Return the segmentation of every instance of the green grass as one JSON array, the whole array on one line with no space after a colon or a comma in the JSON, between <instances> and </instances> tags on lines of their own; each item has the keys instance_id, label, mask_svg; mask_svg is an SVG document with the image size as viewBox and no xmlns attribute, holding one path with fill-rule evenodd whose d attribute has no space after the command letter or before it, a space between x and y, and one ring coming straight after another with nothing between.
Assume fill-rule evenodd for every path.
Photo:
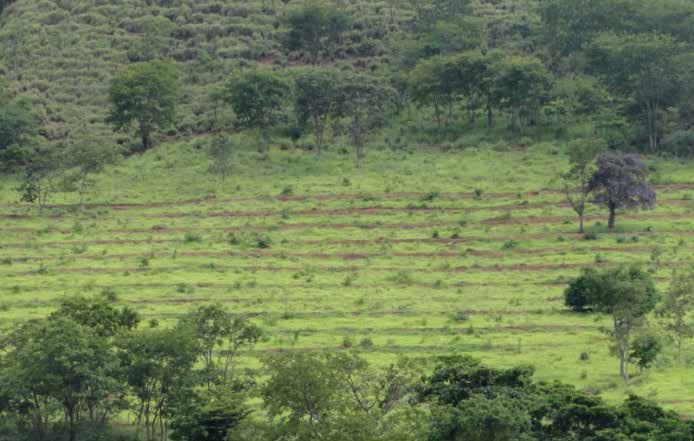
<instances>
[{"instance_id":1,"label":"green grass","mask_svg":"<svg viewBox=\"0 0 694 441\"><path fill-rule=\"evenodd\" d=\"M586 240L576 233L576 217L563 203L556 177L567 162L550 144L538 144L526 150L497 151L484 148L448 152L371 149L364 169L355 170L352 158L331 147L319 163L309 152L274 149L264 161L249 149L239 152L233 177L221 186L206 174L207 162L198 146L207 140L193 137L190 141L166 144L108 169L98 180L86 212L79 212L76 195L56 193L46 211L19 203L12 181L3 181L0 196L0 319L3 327L48 314L65 295L115 295L118 303L134 306L145 320L156 318L165 326L196 305L219 301L238 314L250 314L266 335L254 351L244 354L244 364L257 368L259 354L290 348L314 351L342 351L346 339L376 363L385 363L399 355L431 357L438 354L464 352L497 366L533 364L540 379L566 381L616 400L636 391L686 415L694 416L694 386L689 367L676 365L670 347L651 370L636 376L628 386L619 380L617 359L609 355L609 340L599 329L608 322L600 316L571 314L563 308L562 294L566 281L584 266L633 262L649 266L653 249L663 250L657 277L659 288L667 288L671 267L691 262L694 255L694 185L689 164L652 158L649 163L657 176L659 203L654 211L619 214L617 234L607 234L605 212L590 208L588 227L598 240ZM688 345L687 360L694 360L694 344ZM582 352L590 354L587 361L578 360ZM359 344L369 338L374 346Z\"/></svg>"}]
</instances>

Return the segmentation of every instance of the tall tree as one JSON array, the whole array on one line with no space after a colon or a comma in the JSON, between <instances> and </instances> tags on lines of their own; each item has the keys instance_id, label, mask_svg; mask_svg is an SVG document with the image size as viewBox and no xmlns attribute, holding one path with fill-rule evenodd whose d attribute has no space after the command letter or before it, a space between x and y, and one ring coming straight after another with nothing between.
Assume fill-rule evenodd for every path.
<instances>
[{"instance_id":1,"label":"tall tree","mask_svg":"<svg viewBox=\"0 0 694 441\"><path fill-rule=\"evenodd\" d=\"M115 77L112 81L110 89L111 111L108 120L119 130L129 129L133 123L137 125L137 132L143 142L139 151L145 151L152 147L152 133L159 129L166 128L174 122L176 104L178 93L178 84L176 68L171 64L159 60L131 65L126 71Z\"/></svg>"},{"instance_id":2,"label":"tall tree","mask_svg":"<svg viewBox=\"0 0 694 441\"><path fill-rule=\"evenodd\" d=\"M590 180L589 190L595 194L595 204L605 206L609 209L609 216L608 227L610 231L614 229L617 209L653 208L656 201L656 194L646 179L649 173L647 165L642 162L638 155L612 152L604 152L597 158L597 168Z\"/></svg>"},{"instance_id":3,"label":"tall tree","mask_svg":"<svg viewBox=\"0 0 694 441\"><path fill-rule=\"evenodd\" d=\"M641 110L639 115L644 123L648 135L650 152L656 152L662 136L661 129L662 110L676 102L679 84L678 70L672 66L676 57L682 50L682 45L670 36L652 33L644 34L619 34L605 33L596 38L591 48L591 58L595 71L599 72L611 88L629 99L633 99Z\"/></svg>"},{"instance_id":4,"label":"tall tree","mask_svg":"<svg viewBox=\"0 0 694 441\"><path fill-rule=\"evenodd\" d=\"M549 74L543 64L537 58L516 56L505 59L499 68L499 72L496 78L495 91L498 101L502 107L511 112L512 120L512 128L523 135L525 127L536 114L542 102L546 99L546 95L551 85Z\"/></svg>"},{"instance_id":5,"label":"tall tree","mask_svg":"<svg viewBox=\"0 0 694 441\"><path fill-rule=\"evenodd\" d=\"M654 309L659 297L652 279L649 274L636 267L623 267L598 272L592 272L584 274L583 278L589 277L590 281L580 284L573 283L576 289L581 288L580 303L596 311L609 315L612 320L612 326L607 331L613 340L615 351L620 360L620 374L624 380L629 380L628 366L630 358L630 350L631 336L634 331L644 326L645 322L645 316ZM571 290L567 290L567 303L570 299L569 294Z\"/></svg>"},{"instance_id":6,"label":"tall tree","mask_svg":"<svg viewBox=\"0 0 694 441\"><path fill-rule=\"evenodd\" d=\"M195 384L193 369L199 355L199 347L193 331L184 325L168 329L158 329L134 332L120 339L118 343L120 356L130 390L135 399L133 410L136 414L138 427L144 427L146 441L153 441L158 438L163 441L165 437L167 422L176 399L190 393Z\"/></svg>"},{"instance_id":7,"label":"tall tree","mask_svg":"<svg viewBox=\"0 0 694 441\"><path fill-rule=\"evenodd\" d=\"M374 131L383 127L386 123L387 114L392 104L395 94L394 90L380 80L376 78L360 74L355 74L346 79L342 85L342 93L345 98L343 114L348 120L348 128L351 141L356 150L357 168L361 167L364 155L364 148L368 138Z\"/></svg>"},{"instance_id":8,"label":"tall tree","mask_svg":"<svg viewBox=\"0 0 694 441\"><path fill-rule=\"evenodd\" d=\"M39 440L46 434L52 407L57 405L62 411L70 441L76 441L80 424L89 417L91 424L103 423L117 407L113 404L121 401L123 390L118 380L119 370L118 359L105 340L97 335L89 328L63 317L56 317L51 319L28 323L20 328L12 337L10 351L7 355L16 389L24 396L16 398L16 405L31 408L32 424Z\"/></svg>"},{"instance_id":9,"label":"tall tree","mask_svg":"<svg viewBox=\"0 0 694 441\"><path fill-rule=\"evenodd\" d=\"M239 351L255 344L261 336L260 329L243 317L236 316L227 311L219 304L200 306L185 316L184 323L188 324L193 331L200 347L204 366L203 373L207 386L211 388L213 384L228 384L233 371L235 359ZM222 354L218 360L217 351Z\"/></svg>"},{"instance_id":10,"label":"tall tree","mask_svg":"<svg viewBox=\"0 0 694 441\"><path fill-rule=\"evenodd\" d=\"M441 55L420 61L410 74L410 93L413 101L421 107L428 106L433 107L436 120L438 126L448 125L453 116L453 109L462 94L461 78L454 56Z\"/></svg>"},{"instance_id":11,"label":"tall tree","mask_svg":"<svg viewBox=\"0 0 694 441\"><path fill-rule=\"evenodd\" d=\"M662 319L664 327L674 338L677 348L678 358L681 362L682 349L685 340L694 337L694 269L675 273L673 277L669 288L665 294L663 303L658 310L658 314Z\"/></svg>"},{"instance_id":12,"label":"tall tree","mask_svg":"<svg viewBox=\"0 0 694 441\"><path fill-rule=\"evenodd\" d=\"M579 218L579 233L584 233L584 216L586 206L590 192L590 180L594 171L594 161L598 153L606 148L604 143L593 140L578 140L571 143L568 148L569 159L571 167L562 177L564 184L564 192L568 202Z\"/></svg>"},{"instance_id":13,"label":"tall tree","mask_svg":"<svg viewBox=\"0 0 694 441\"><path fill-rule=\"evenodd\" d=\"M294 109L301 127L312 126L316 143L316 154L320 159L325 129L331 119L339 117L345 98L341 92L340 84L342 80L340 71L330 68L309 68L297 72L295 79L295 98Z\"/></svg>"},{"instance_id":14,"label":"tall tree","mask_svg":"<svg viewBox=\"0 0 694 441\"><path fill-rule=\"evenodd\" d=\"M277 74L268 69L258 68L243 71L233 77L226 85L226 100L235 112L238 125L242 128L260 131L261 151L265 152L269 149L270 135L270 130L277 124L285 119L285 107L290 95L290 87L288 82Z\"/></svg>"}]
</instances>

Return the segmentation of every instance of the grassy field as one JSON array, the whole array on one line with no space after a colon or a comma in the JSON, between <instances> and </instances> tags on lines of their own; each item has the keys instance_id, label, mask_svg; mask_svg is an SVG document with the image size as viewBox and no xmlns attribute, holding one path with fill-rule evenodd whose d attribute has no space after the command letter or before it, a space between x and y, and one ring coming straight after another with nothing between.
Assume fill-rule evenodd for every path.
<instances>
[{"instance_id":1,"label":"grassy field","mask_svg":"<svg viewBox=\"0 0 694 441\"><path fill-rule=\"evenodd\" d=\"M548 145L504 152L467 150L463 153L370 151L365 168L356 170L350 158L331 150L319 163L309 152L273 150L266 161L251 152L240 152L234 176L222 185L207 175L207 163L200 148L204 138L169 144L108 170L98 181L85 212L79 212L74 194L55 194L52 206L40 214L36 207L20 204L12 181L3 181L0 193L0 326L48 314L63 296L114 294L118 303L134 306L146 321L156 319L164 326L196 305L219 301L238 314L249 314L266 332L262 342L243 358L248 366L257 366L258 354L289 348L311 351L338 351L351 345L382 364L399 355L431 357L436 354L465 352L496 366L532 363L541 379L559 379L619 400L632 391L649 397L685 415L694 416L694 379L691 375L694 346L688 348L689 367L677 365L669 348L652 370L636 376L628 387L619 380L617 359L609 355L609 341L599 328L608 323L599 316L574 314L564 310L562 294L566 281L586 266L635 262L655 269L660 288L667 288L671 267L691 262L694 254L694 180L689 163L650 159L659 199L657 210L619 215L617 234L606 234L605 212L591 210L588 225L597 240L586 240L576 233L577 223L572 211L564 204L556 177L567 162ZM587 362L578 360L583 351L589 355Z\"/></svg>"}]
</instances>

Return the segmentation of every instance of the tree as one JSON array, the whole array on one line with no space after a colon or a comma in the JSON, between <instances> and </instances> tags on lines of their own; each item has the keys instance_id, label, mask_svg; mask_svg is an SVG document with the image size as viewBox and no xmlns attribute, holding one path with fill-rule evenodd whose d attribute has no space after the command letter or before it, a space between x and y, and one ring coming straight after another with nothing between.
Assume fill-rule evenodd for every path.
<instances>
[{"instance_id":1,"label":"tree","mask_svg":"<svg viewBox=\"0 0 694 441\"><path fill-rule=\"evenodd\" d=\"M648 369L655 360L662 349L661 339L656 335L652 333L643 333L636 336L631 344L631 349L629 353L629 360L637 365L641 371Z\"/></svg>"},{"instance_id":2,"label":"tree","mask_svg":"<svg viewBox=\"0 0 694 441\"><path fill-rule=\"evenodd\" d=\"M167 420L170 415L176 401L186 395L190 396L195 380L193 369L199 354L198 343L193 331L183 325L168 329L153 329L131 333L118 340L119 353L130 391L135 398L134 409L137 419L138 428L144 427L146 441L154 441L158 436L161 441L165 439Z\"/></svg>"},{"instance_id":3,"label":"tree","mask_svg":"<svg viewBox=\"0 0 694 441\"><path fill-rule=\"evenodd\" d=\"M290 51L304 50L310 54L310 62L316 64L322 54L331 55L336 45L341 41L343 33L351 26L351 17L335 5L322 0L308 0L300 6L289 11L285 20L289 29L284 39L284 47Z\"/></svg>"},{"instance_id":4,"label":"tree","mask_svg":"<svg viewBox=\"0 0 694 441\"><path fill-rule=\"evenodd\" d=\"M159 129L163 129L173 124L178 93L178 83L176 69L172 64L160 61L152 61L132 65L124 72L114 78L111 83L110 91L111 109L108 121L114 125L117 130L125 130L130 128L134 122L137 126L137 132L143 142L139 151L145 151L152 147L152 133Z\"/></svg>"},{"instance_id":5,"label":"tree","mask_svg":"<svg viewBox=\"0 0 694 441\"><path fill-rule=\"evenodd\" d=\"M413 101L421 107L432 105L438 126L447 125L452 118L454 105L460 98L462 88L460 84L461 78L454 57L441 55L420 61L410 74L410 93ZM442 121L442 114L445 110L446 114L445 121Z\"/></svg>"},{"instance_id":6,"label":"tree","mask_svg":"<svg viewBox=\"0 0 694 441\"><path fill-rule=\"evenodd\" d=\"M269 146L270 138L270 129L285 119L285 106L290 94L290 88L287 81L268 69L259 68L244 71L234 76L226 85L226 100L235 112L238 125L242 128L260 131L261 151L266 152Z\"/></svg>"},{"instance_id":7,"label":"tree","mask_svg":"<svg viewBox=\"0 0 694 441\"><path fill-rule=\"evenodd\" d=\"M102 172L107 165L116 161L118 154L116 148L93 135L85 126L78 131L70 136L65 154L66 162L66 168L72 169L72 174L67 177L68 184L78 192L80 199L79 203L81 210L85 211L85 197L88 191L94 184L93 175Z\"/></svg>"},{"instance_id":8,"label":"tree","mask_svg":"<svg viewBox=\"0 0 694 441\"><path fill-rule=\"evenodd\" d=\"M93 424L106 422L112 411L120 406L123 390L118 380L119 370L118 359L105 340L86 327L64 317L56 317L51 319L28 323L18 329L11 338L11 349L7 357L14 386L19 395L15 399L15 407L29 409L36 436L41 439L45 436L50 418L51 409L56 405L62 407L63 420L66 424L70 441L76 441L79 427L86 415Z\"/></svg>"},{"instance_id":9,"label":"tree","mask_svg":"<svg viewBox=\"0 0 694 441\"><path fill-rule=\"evenodd\" d=\"M650 152L656 152L662 136L660 129L662 109L676 102L679 89L679 80L676 69L672 68L676 57L682 50L682 45L670 36L653 33L647 34L618 34L605 33L596 38L591 49L591 58L594 69L602 75L609 86L626 97L635 101L641 109L640 115L644 121L649 140Z\"/></svg>"},{"instance_id":10,"label":"tree","mask_svg":"<svg viewBox=\"0 0 694 441\"><path fill-rule=\"evenodd\" d=\"M171 439L175 441L229 441L229 431L238 426L250 413L244 401L248 397L235 391L224 388L218 387L195 393L191 396L176 403L171 419Z\"/></svg>"},{"instance_id":11,"label":"tree","mask_svg":"<svg viewBox=\"0 0 694 441\"><path fill-rule=\"evenodd\" d=\"M594 300L598 295L600 288L601 290L602 276L598 271L592 268L584 268L580 276L571 280L564 292L565 305L569 307L576 312L585 312L594 304Z\"/></svg>"},{"instance_id":12,"label":"tree","mask_svg":"<svg viewBox=\"0 0 694 441\"><path fill-rule=\"evenodd\" d=\"M125 307L118 309L101 299L91 299L79 296L62 299L58 308L50 317L55 318L63 317L68 318L83 326L90 328L99 336L104 337L112 337L119 333L135 329L139 323L140 319L138 314L130 308Z\"/></svg>"},{"instance_id":13,"label":"tree","mask_svg":"<svg viewBox=\"0 0 694 441\"><path fill-rule=\"evenodd\" d=\"M271 357L264 360L265 367L269 372L270 377L261 392L267 411L272 418L286 416L285 423L293 433L302 433L310 439L320 439L320 434L329 420L330 414L339 406L338 393L339 382L332 369L316 357L309 354L295 353L290 353Z\"/></svg>"},{"instance_id":14,"label":"tree","mask_svg":"<svg viewBox=\"0 0 694 441\"><path fill-rule=\"evenodd\" d=\"M608 227L611 232L614 228L617 209L651 208L655 205L656 195L653 189L646 180L649 173L647 165L642 162L638 155L613 152L604 152L597 157L597 169L591 178L588 188L595 196L594 203L600 206L606 206L609 210L609 216Z\"/></svg>"},{"instance_id":15,"label":"tree","mask_svg":"<svg viewBox=\"0 0 694 441\"><path fill-rule=\"evenodd\" d=\"M492 398L482 395L474 395L456 407L446 406L434 410L431 433L429 437L429 441L456 441L460 440L479 441L530 441L534 439L531 434L531 419L529 413L511 397Z\"/></svg>"},{"instance_id":16,"label":"tree","mask_svg":"<svg viewBox=\"0 0 694 441\"><path fill-rule=\"evenodd\" d=\"M233 315L227 311L219 304L215 304L200 307L186 315L183 321L192 329L200 347L204 366L203 373L208 389L214 384L228 384L235 359L241 349L251 346L257 342L261 335L260 329L243 317ZM220 348L222 354L221 361L218 366L215 353Z\"/></svg>"},{"instance_id":17,"label":"tree","mask_svg":"<svg viewBox=\"0 0 694 441\"><path fill-rule=\"evenodd\" d=\"M343 114L348 120L348 128L351 141L356 150L357 168L361 167L364 154L364 147L370 134L385 125L387 113L392 103L392 98L396 93L387 85L375 78L359 74L355 74L348 77L342 85L342 93L345 98Z\"/></svg>"},{"instance_id":18,"label":"tree","mask_svg":"<svg viewBox=\"0 0 694 441\"><path fill-rule=\"evenodd\" d=\"M20 184L17 188L20 194L20 200L24 202L33 203L37 203L40 211L46 207L49 195L58 188L58 183L59 179L65 170L66 159L61 148L55 146L39 145L30 149L25 149L22 155L22 161L23 163L19 169L21 174Z\"/></svg>"},{"instance_id":19,"label":"tree","mask_svg":"<svg viewBox=\"0 0 694 441\"><path fill-rule=\"evenodd\" d=\"M323 142L324 131L330 119L339 117L345 98L340 87L342 79L339 71L331 68L310 68L299 71L295 77L295 98L294 109L301 126L305 128L310 124L312 126L316 143L316 155L320 158Z\"/></svg>"},{"instance_id":20,"label":"tree","mask_svg":"<svg viewBox=\"0 0 694 441\"><path fill-rule=\"evenodd\" d=\"M673 335L677 348L678 358L681 362L681 357L683 344L686 339L694 337L694 268L688 271L675 273L672 280L669 288L664 297L664 301L659 309L658 314L661 318L665 329Z\"/></svg>"},{"instance_id":21,"label":"tree","mask_svg":"<svg viewBox=\"0 0 694 441\"><path fill-rule=\"evenodd\" d=\"M624 380L629 380L628 367L630 356L630 339L633 331L640 328L644 325L646 315L654 309L658 300L658 295L653 281L649 274L636 267L621 267L600 272L588 271L584 273L583 277L573 281L567 293L573 291L581 293L580 304L595 311L609 315L612 320L612 327L607 332L612 338L614 342L614 348L620 360L620 373ZM567 294L567 302L570 300Z\"/></svg>"},{"instance_id":22,"label":"tree","mask_svg":"<svg viewBox=\"0 0 694 441\"><path fill-rule=\"evenodd\" d=\"M594 161L598 153L606 148L603 142L599 141L583 140L578 140L569 144L568 151L571 168L562 177L564 184L564 191L567 201L579 217L579 233L584 233L584 217L586 205L590 191L589 183L594 171Z\"/></svg>"},{"instance_id":23,"label":"tree","mask_svg":"<svg viewBox=\"0 0 694 441\"><path fill-rule=\"evenodd\" d=\"M497 100L503 108L511 111L512 117L512 128L518 131L522 136L525 128L531 119L537 112L547 93L550 88L550 76L541 61L533 57L514 56L506 59L501 63L494 87Z\"/></svg>"},{"instance_id":24,"label":"tree","mask_svg":"<svg viewBox=\"0 0 694 441\"><path fill-rule=\"evenodd\" d=\"M207 149L207 153L210 160L208 170L213 174L219 176L222 185L230 174L232 170L235 147L231 139L223 135L219 135L212 139Z\"/></svg>"}]
</instances>

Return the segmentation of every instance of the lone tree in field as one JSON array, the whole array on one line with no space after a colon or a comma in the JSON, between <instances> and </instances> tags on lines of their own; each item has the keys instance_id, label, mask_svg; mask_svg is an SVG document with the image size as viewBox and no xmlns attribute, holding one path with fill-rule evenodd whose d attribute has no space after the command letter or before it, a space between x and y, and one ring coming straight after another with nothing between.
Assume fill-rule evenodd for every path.
<instances>
[{"instance_id":1,"label":"lone tree in field","mask_svg":"<svg viewBox=\"0 0 694 441\"><path fill-rule=\"evenodd\" d=\"M654 309L658 299L658 295L653 281L649 274L635 267L621 267L616 269L607 270L600 272L589 270L573 281L565 293L567 305L575 309L580 304L582 309L586 308L609 315L612 320L612 327L605 332L613 339L615 352L620 359L620 374L625 381L629 379L630 341L632 333L645 325L645 316Z\"/></svg>"},{"instance_id":2,"label":"lone tree in field","mask_svg":"<svg viewBox=\"0 0 694 441\"><path fill-rule=\"evenodd\" d=\"M290 10L286 18L286 24L290 31L285 35L283 44L286 50L293 51L306 51L310 57L310 62L314 64L318 63L321 54L330 55L334 52L336 45L340 43L343 34L349 27L351 23L351 16L335 5L322 0L309 0L301 6Z\"/></svg>"},{"instance_id":3,"label":"lone tree in field","mask_svg":"<svg viewBox=\"0 0 694 441\"><path fill-rule=\"evenodd\" d=\"M617 209L651 208L655 205L656 197L654 190L646 180L649 172L647 165L642 162L638 155L612 152L604 152L597 158L597 169L591 178L588 189L595 194L595 204L609 208L609 218L608 227L611 232L614 228Z\"/></svg>"},{"instance_id":4,"label":"lone tree in field","mask_svg":"<svg viewBox=\"0 0 694 441\"><path fill-rule=\"evenodd\" d=\"M139 151L145 151L152 147L152 133L159 129L166 128L174 122L178 87L177 75L173 65L159 61L134 64L113 80L111 85L110 96L112 106L110 115L108 120L119 130L129 129L134 123L137 127L137 132L143 142Z\"/></svg>"},{"instance_id":5,"label":"lone tree in field","mask_svg":"<svg viewBox=\"0 0 694 441\"><path fill-rule=\"evenodd\" d=\"M316 144L316 154L320 158L322 150L325 128L331 119L339 117L344 99L340 85L342 79L339 71L331 68L311 68L300 71L295 78L295 98L294 109L300 125L304 128L310 125L314 133Z\"/></svg>"},{"instance_id":6,"label":"lone tree in field","mask_svg":"<svg viewBox=\"0 0 694 441\"><path fill-rule=\"evenodd\" d=\"M685 340L694 337L694 268L686 272L675 273L669 289L665 294L664 301L658 312L663 321L664 328L673 335L677 347L678 355L678 360L681 360L682 347Z\"/></svg>"},{"instance_id":7,"label":"lone tree in field","mask_svg":"<svg viewBox=\"0 0 694 441\"><path fill-rule=\"evenodd\" d=\"M579 217L579 232L584 234L584 218L585 210L590 192L590 181L595 168L594 161L596 156L605 146L601 143L590 141L579 140L570 144L568 151L571 168L562 177L564 185L564 192L568 202Z\"/></svg>"},{"instance_id":8,"label":"lone tree in field","mask_svg":"<svg viewBox=\"0 0 694 441\"><path fill-rule=\"evenodd\" d=\"M238 127L246 129L259 130L261 151L266 153L270 140L270 130L285 119L285 105L290 95L290 87L287 81L270 70L263 68L247 70L233 77L226 85L226 100L236 114Z\"/></svg>"},{"instance_id":9,"label":"lone tree in field","mask_svg":"<svg viewBox=\"0 0 694 441\"><path fill-rule=\"evenodd\" d=\"M221 135L213 139L207 149L207 152L210 162L208 170L219 178L221 184L224 184L225 180L231 173L233 163L234 145L231 139L225 136Z\"/></svg>"}]
</instances>

